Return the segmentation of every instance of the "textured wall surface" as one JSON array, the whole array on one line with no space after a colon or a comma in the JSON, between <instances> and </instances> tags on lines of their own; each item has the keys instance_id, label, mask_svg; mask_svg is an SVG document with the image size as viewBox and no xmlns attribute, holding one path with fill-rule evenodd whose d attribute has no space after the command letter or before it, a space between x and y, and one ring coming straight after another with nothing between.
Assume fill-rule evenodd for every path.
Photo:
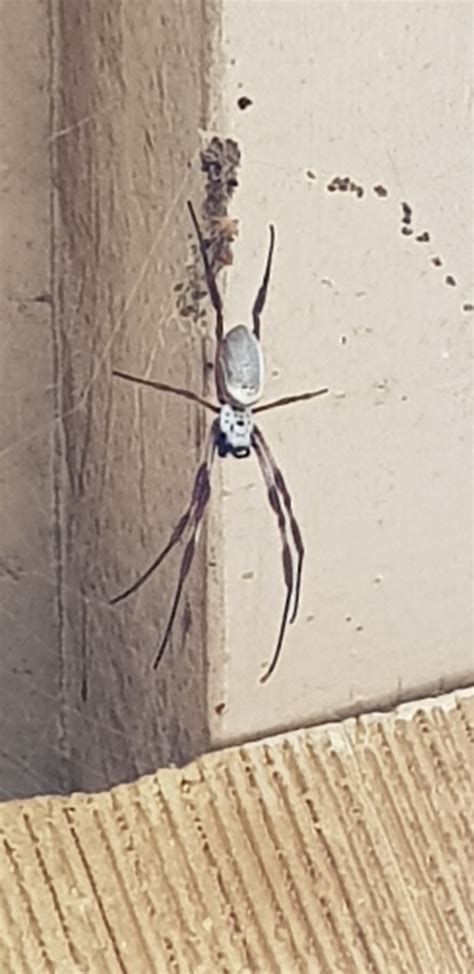
<instances>
[{"instance_id":1,"label":"textured wall surface","mask_svg":"<svg viewBox=\"0 0 474 974\"><path fill-rule=\"evenodd\" d=\"M0 793L2 797L55 788L59 784L56 721L60 679L56 651L59 638L54 577L51 566L54 557L53 497L53 381L49 252L50 234L48 55L48 28L46 4L3 2L0 7L1 217L0 294L1 368L0 519L0 739Z\"/></svg>"},{"instance_id":2,"label":"textured wall surface","mask_svg":"<svg viewBox=\"0 0 474 974\"><path fill-rule=\"evenodd\" d=\"M191 233L184 202L199 189L199 130L206 118L208 45L215 26L206 19L206 5L172 3L67 2L2 4L3 234L1 529L1 794L6 797L34 792L102 787L206 748L207 724L204 672L205 616L204 549L199 553L173 637L175 663L152 677L151 665L168 612L177 565L172 561L151 586L129 602L111 609L106 600L129 584L156 555L186 503L203 433L203 417L195 407L112 379L113 367L203 389L203 331L176 310L178 287L186 287Z\"/></svg>"},{"instance_id":3,"label":"textured wall surface","mask_svg":"<svg viewBox=\"0 0 474 974\"><path fill-rule=\"evenodd\" d=\"M297 623L290 627L278 670L263 688L258 681L274 649L284 597L279 540L256 461L226 464L223 502L226 656L210 690L211 700L225 704L215 717L214 741L229 741L351 713L472 681L472 387L471 376L473 232L472 211L472 5L457 3L262 3L231 1L223 4L224 106L226 132L238 140L242 153L241 185L231 214L241 220L233 268L229 271L226 308L229 324L247 319L262 272L271 221L277 232L273 277L263 318L262 338L267 368L266 399L329 385L330 396L261 415L261 425L286 477L307 547L302 602Z\"/></svg>"},{"instance_id":4,"label":"textured wall surface","mask_svg":"<svg viewBox=\"0 0 474 974\"><path fill-rule=\"evenodd\" d=\"M397 711L300 732L208 756L179 771L167 770L105 794L7 803L0 808L2 871L0 961L3 974L77 974L81 971L139 974L335 974L466 974L472 963L472 912L470 883L472 782L469 739L474 719L473 696L465 693L404 706Z\"/></svg>"}]
</instances>

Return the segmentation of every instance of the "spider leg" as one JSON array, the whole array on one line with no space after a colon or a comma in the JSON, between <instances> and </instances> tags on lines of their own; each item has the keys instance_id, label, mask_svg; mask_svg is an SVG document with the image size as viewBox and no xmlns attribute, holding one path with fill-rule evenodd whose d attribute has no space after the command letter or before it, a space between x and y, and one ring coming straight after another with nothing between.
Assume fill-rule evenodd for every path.
<instances>
[{"instance_id":1,"label":"spider leg","mask_svg":"<svg viewBox=\"0 0 474 974\"><path fill-rule=\"evenodd\" d=\"M287 591L275 650L269 666L266 671L260 679L261 684L266 682L275 670L282 648L284 636L286 629L294 585L293 580L293 565L291 551L288 538L285 518L280 501L272 468L264 448L263 438L259 435L259 431L254 428L252 443L260 465L267 489L269 503L277 518L282 544L282 555L284 579Z\"/></svg>"},{"instance_id":2,"label":"spider leg","mask_svg":"<svg viewBox=\"0 0 474 974\"><path fill-rule=\"evenodd\" d=\"M211 301L215 311L216 317L216 339L219 343L223 336L223 331L224 327L222 301L209 260L200 226L192 203L188 199L187 204L197 236L204 267L206 281Z\"/></svg>"},{"instance_id":3,"label":"spider leg","mask_svg":"<svg viewBox=\"0 0 474 974\"><path fill-rule=\"evenodd\" d=\"M254 414L272 409L278 407L283 406L297 402L311 399L329 392L329 388L322 388L318 390L284 397L263 404L253 409Z\"/></svg>"},{"instance_id":4,"label":"spider leg","mask_svg":"<svg viewBox=\"0 0 474 974\"><path fill-rule=\"evenodd\" d=\"M150 577L181 538L193 514L199 507L202 498L209 489L209 481L210 467L215 448L217 433L216 420L212 425L208 438L205 459L199 466L195 477L190 504L176 525L167 544L147 569L128 587L110 600L110 604L114 605L123 600L138 590Z\"/></svg>"},{"instance_id":5,"label":"spider leg","mask_svg":"<svg viewBox=\"0 0 474 974\"><path fill-rule=\"evenodd\" d=\"M294 515L292 501L282 473L274 459L269 446L259 428L254 428L254 434L256 442L258 443L265 455L272 473L275 485L283 500L284 505L290 524L293 539L297 553L297 559L296 580L294 590L294 602L292 614L289 620L290 624L294 622L297 614L299 603L304 553L304 545L300 529Z\"/></svg>"},{"instance_id":6,"label":"spider leg","mask_svg":"<svg viewBox=\"0 0 474 974\"><path fill-rule=\"evenodd\" d=\"M178 396L197 403L203 406L214 413L219 413L219 408L190 390L187 390L180 387L175 387L168 384L152 380L142 378L117 370L113 370L112 374L126 380L142 385L147 386L166 392L172 393Z\"/></svg>"},{"instance_id":7,"label":"spider leg","mask_svg":"<svg viewBox=\"0 0 474 974\"><path fill-rule=\"evenodd\" d=\"M263 310L265 304L270 277L275 239L275 231L273 225L270 225L270 241L267 259L262 282L259 289L252 310L253 328L253 332L258 341L260 338L260 316Z\"/></svg>"},{"instance_id":8,"label":"spider leg","mask_svg":"<svg viewBox=\"0 0 474 974\"><path fill-rule=\"evenodd\" d=\"M179 573L178 582L169 618L158 652L153 663L153 669L157 668L162 658L169 640L185 582L190 570L192 563L199 534L200 525L211 493L210 482L210 475L217 442L218 428L216 420L212 429L213 436L212 449L208 463L202 465L203 474L201 480L199 492L193 492L194 508L192 516L192 525L191 534L183 553Z\"/></svg>"}]
</instances>

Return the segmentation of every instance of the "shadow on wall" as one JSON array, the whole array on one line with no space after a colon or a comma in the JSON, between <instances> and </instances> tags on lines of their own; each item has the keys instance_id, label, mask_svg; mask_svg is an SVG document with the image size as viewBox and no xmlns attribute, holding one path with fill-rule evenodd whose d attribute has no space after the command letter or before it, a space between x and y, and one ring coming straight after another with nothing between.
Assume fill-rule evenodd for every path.
<instances>
[{"instance_id":1,"label":"shadow on wall","mask_svg":"<svg viewBox=\"0 0 474 974\"><path fill-rule=\"evenodd\" d=\"M3 513L11 541L4 574L9 601L3 620L1 698L2 761L0 792L4 798L50 792L101 789L169 763L181 763L207 747L204 544L200 548L165 663L157 676L151 668L175 584L178 555L135 597L121 607L110 607L109 598L155 556L187 503L193 471L206 430L201 410L112 381L112 368L121 367L202 390L204 334L187 213L185 199L203 196L196 131L206 120L205 76L209 42L198 7L167 19L168 3L155 3L153 23L141 2L124 10L120 3L60 4L53 25L42 20L40 11L28 11L35 54L22 78L17 65L24 60L25 26L9 8L4 37L18 56L14 79L7 76L4 93L23 85L7 114L23 184L8 197L12 222L17 222L25 193L35 220L30 220L29 240L11 251L12 276L24 301L13 306L19 325L9 337L16 392L8 398L6 486ZM212 228L216 259L228 264L230 238ZM181 125L170 130L168 114L175 103L181 105ZM25 163L24 132L34 144ZM210 205L209 219L226 215ZM48 28L52 26L53 46L47 49ZM46 93L52 72L52 105Z\"/></svg>"}]
</instances>

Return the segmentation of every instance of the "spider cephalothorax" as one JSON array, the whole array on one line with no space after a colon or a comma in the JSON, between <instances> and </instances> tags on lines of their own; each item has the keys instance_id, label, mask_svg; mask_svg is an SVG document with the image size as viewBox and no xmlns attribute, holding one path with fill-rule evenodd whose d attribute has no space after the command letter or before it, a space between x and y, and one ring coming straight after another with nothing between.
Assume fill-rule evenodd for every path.
<instances>
[{"instance_id":1,"label":"spider cephalothorax","mask_svg":"<svg viewBox=\"0 0 474 974\"><path fill-rule=\"evenodd\" d=\"M245 458L251 453L251 438L253 427L253 418L250 409L234 406L226 402L221 408L219 416L219 439L217 445L219 456L224 457L230 453L237 458Z\"/></svg>"},{"instance_id":2,"label":"spider cephalothorax","mask_svg":"<svg viewBox=\"0 0 474 974\"><path fill-rule=\"evenodd\" d=\"M274 671L280 654L287 624L294 622L298 610L304 549L301 533L294 516L291 498L282 474L262 433L254 421L255 414L277 407L313 398L328 392L326 388L285 397L253 408L262 395L264 369L260 340L260 316L265 303L270 276L275 237L274 228L270 225L270 244L262 282L252 309L252 331L244 325L237 325L224 334L222 303L199 224L192 203L187 203L198 239L208 289L216 317L216 392L220 407L189 390L115 371L114 374L130 381L171 393L200 404L217 416L209 429L204 458L196 472L190 504L176 525L167 544L143 574L111 601L117 603L136 591L151 575L177 543L187 535L187 540L182 556L178 582L168 622L153 665L157 667L167 646L186 578L191 566L200 524L210 495L210 474L215 453L222 457L229 455L239 458L247 457L253 449L257 457L267 489L268 500L277 520L282 544L282 557L286 596L275 650L269 666L261 678L264 683ZM294 554L297 558L294 572Z\"/></svg>"}]
</instances>

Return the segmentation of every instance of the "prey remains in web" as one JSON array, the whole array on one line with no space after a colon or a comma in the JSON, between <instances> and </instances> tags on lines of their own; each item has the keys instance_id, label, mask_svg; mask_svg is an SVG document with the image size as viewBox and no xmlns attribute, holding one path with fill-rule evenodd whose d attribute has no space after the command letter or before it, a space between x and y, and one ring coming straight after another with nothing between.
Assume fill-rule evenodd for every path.
<instances>
[{"instance_id":1,"label":"prey remains in web","mask_svg":"<svg viewBox=\"0 0 474 974\"><path fill-rule=\"evenodd\" d=\"M265 305L270 278L275 241L275 228L270 224L270 242L262 280L252 310L252 328L239 324L224 332L223 305L200 226L192 204L188 201L189 212L196 232L208 290L215 314L215 337L216 343L215 372L217 405L189 390L142 378L120 371L114 371L114 375L131 382L150 387L193 401L215 414L207 438L203 460L196 471L190 503L173 530L167 544L144 572L130 585L110 601L115 604L129 597L146 582L178 542L187 534L187 541L182 555L177 584L169 617L153 666L159 665L169 641L186 579L192 564L201 523L211 493L210 478L215 455L245 459L254 450L264 479L269 503L276 518L281 539L283 572L286 592L276 644L270 664L260 679L263 684L272 675L281 653L287 624L295 621L299 607L304 551L302 535L294 514L291 497L282 473L263 434L255 421L256 414L320 396L328 392L327 388L287 396L259 405L263 390L264 368L262 349L260 344L261 316Z\"/></svg>"}]
</instances>

